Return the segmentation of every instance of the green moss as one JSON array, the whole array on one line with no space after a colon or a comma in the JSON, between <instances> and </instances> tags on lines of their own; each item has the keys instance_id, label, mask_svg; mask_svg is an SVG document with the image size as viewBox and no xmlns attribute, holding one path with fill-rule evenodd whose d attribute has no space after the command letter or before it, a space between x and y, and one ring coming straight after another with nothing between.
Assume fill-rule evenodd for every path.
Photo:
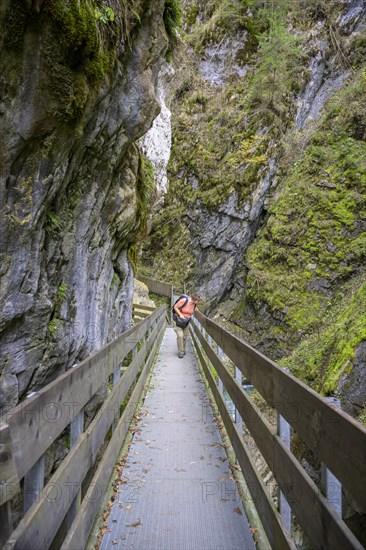
<instances>
[{"instance_id":1,"label":"green moss","mask_svg":"<svg viewBox=\"0 0 366 550\"><path fill-rule=\"evenodd\" d=\"M302 156L293 159L291 168L291 153L296 151L296 147L288 152L284 161L287 166L287 176L282 182L276 201L272 202L266 227L248 252L247 260L249 266L247 294L251 300L264 300L273 311L286 309L286 321L292 330L309 331L322 323L322 315L327 312L329 296L334 285L348 279L351 274L363 264L365 256L366 241L361 222L366 205L366 142L354 137L354 129L350 122L350 111L364 110L362 97L359 93L359 75L353 85L338 94L330 104L322 123Z\"/></svg>"},{"instance_id":2,"label":"green moss","mask_svg":"<svg viewBox=\"0 0 366 550\"><path fill-rule=\"evenodd\" d=\"M28 4L22 0L12 0L9 4L4 17L5 23L3 27L5 30L4 43L4 48L7 50L18 52L22 51L23 47L25 29L31 17L31 10Z\"/></svg>"},{"instance_id":3,"label":"green moss","mask_svg":"<svg viewBox=\"0 0 366 550\"><path fill-rule=\"evenodd\" d=\"M121 280L118 274L119 273L114 272L113 275L110 286L110 290L112 290L116 285L117 289L120 285L121 283Z\"/></svg>"},{"instance_id":4,"label":"green moss","mask_svg":"<svg viewBox=\"0 0 366 550\"><path fill-rule=\"evenodd\" d=\"M150 160L145 157L142 153L139 153L138 170L136 185L136 201L135 228L134 239L130 243L128 251L129 259L135 271L137 270L137 264L142 244L147 235L147 223L153 202L153 195L155 187L153 166Z\"/></svg>"},{"instance_id":5,"label":"green moss","mask_svg":"<svg viewBox=\"0 0 366 550\"><path fill-rule=\"evenodd\" d=\"M309 337L304 339L291 356L281 362L282 366L288 367L297 377L310 384L323 394L330 394L335 391L340 377L350 373L356 349L362 341L366 339L366 330L365 319L361 312L366 312L366 283L361 280L358 285L354 282L343 290L342 294L330 306L326 315L322 320L322 325L319 331Z\"/></svg>"},{"instance_id":6,"label":"green moss","mask_svg":"<svg viewBox=\"0 0 366 550\"><path fill-rule=\"evenodd\" d=\"M58 231L61 227L62 225L62 221L59 215L55 212L50 211L47 214L45 226L46 230L50 232L54 232Z\"/></svg>"},{"instance_id":7,"label":"green moss","mask_svg":"<svg viewBox=\"0 0 366 550\"><path fill-rule=\"evenodd\" d=\"M66 300L69 288L67 284L68 283L62 282L57 289L55 297L55 304L60 304Z\"/></svg>"},{"instance_id":8,"label":"green moss","mask_svg":"<svg viewBox=\"0 0 366 550\"><path fill-rule=\"evenodd\" d=\"M55 337L60 326L62 322L61 319L55 318L53 318L48 324L47 329L47 333L51 338L55 338Z\"/></svg>"},{"instance_id":9,"label":"green moss","mask_svg":"<svg viewBox=\"0 0 366 550\"><path fill-rule=\"evenodd\" d=\"M182 20L182 9L180 0L165 0L165 4L163 16L164 23L166 31L171 42L174 42L178 34L178 30L181 24Z\"/></svg>"}]
</instances>

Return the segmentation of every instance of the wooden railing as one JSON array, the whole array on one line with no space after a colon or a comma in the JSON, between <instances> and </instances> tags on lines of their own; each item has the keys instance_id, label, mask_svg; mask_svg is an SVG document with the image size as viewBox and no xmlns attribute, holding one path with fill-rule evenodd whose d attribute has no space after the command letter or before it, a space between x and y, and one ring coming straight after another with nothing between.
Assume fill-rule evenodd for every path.
<instances>
[{"instance_id":1,"label":"wooden railing","mask_svg":"<svg viewBox=\"0 0 366 550\"><path fill-rule=\"evenodd\" d=\"M151 306L148 306L140 304L135 304L134 302L132 312L133 320L134 322L138 322L143 319L149 316L156 308Z\"/></svg>"},{"instance_id":2,"label":"wooden railing","mask_svg":"<svg viewBox=\"0 0 366 550\"><path fill-rule=\"evenodd\" d=\"M138 279L142 282L148 287L149 291L159 295L164 296L171 298L173 291L173 285L171 284L155 280L155 279L145 276L141 274L138 274Z\"/></svg>"},{"instance_id":3,"label":"wooden railing","mask_svg":"<svg viewBox=\"0 0 366 550\"><path fill-rule=\"evenodd\" d=\"M95 517L102 503L109 479L145 384L153 359L162 337L165 322L166 308L162 306L111 343L61 376L1 418L0 431L0 450L1 470L0 493L0 522L2 542L6 550L47 549L58 538L57 547L76 550L84 548ZM54 441L69 429L70 450L48 482L44 485L45 454ZM84 407L102 387L106 389L109 383L110 391L91 423L84 432ZM24 517L12 532L10 502L17 494L24 503ZM130 392L128 403L122 413L121 405ZM103 446L103 455L97 464L97 454ZM93 468L95 473L89 476Z\"/></svg>"},{"instance_id":4,"label":"wooden railing","mask_svg":"<svg viewBox=\"0 0 366 550\"><path fill-rule=\"evenodd\" d=\"M236 408L246 428L250 433L298 522L315 548L340 549L359 549L363 547L317 486L307 474L285 443L280 438L279 429L273 428L243 388L240 380L232 375L222 358L225 353L242 375L253 384L255 388L272 408L289 423L292 428L321 461L338 479L361 511L366 512L366 430L349 415L331 406L325 399L266 357L197 311L190 330L195 348L215 399L253 500L272 548L296 548L289 532L284 526L281 515L256 469L248 447L242 436L242 431L234 421L227 409L221 387L225 388Z\"/></svg>"}]
</instances>

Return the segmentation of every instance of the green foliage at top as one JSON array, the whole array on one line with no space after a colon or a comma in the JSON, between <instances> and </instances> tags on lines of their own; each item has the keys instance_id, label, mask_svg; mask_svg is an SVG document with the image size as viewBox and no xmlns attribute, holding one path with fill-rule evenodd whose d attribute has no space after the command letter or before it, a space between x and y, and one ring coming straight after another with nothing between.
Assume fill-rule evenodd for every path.
<instances>
[{"instance_id":1,"label":"green foliage at top","mask_svg":"<svg viewBox=\"0 0 366 550\"><path fill-rule=\"evenodd\" d=\"M228 33L234 32L239 29L250 28L248 29L253 30L252 20L247 15L248 2L245 0L211 0L200 7L200 23L194 24L198 11L195 6L186 10L185 17L193 23L193 28L187 37L188 42L198 51L201 51L208 43L220 41Z\"/></svg>"},{"instance_id":2,"label":"green foliage at top","mask_svg":"<svg viewBox=\"0 0 366 550\"><path fill-rule=\"evenodd\" d=\"M182 22L182 11L181 4L180 0L166 0L165 3L163 18L166 31L171 42L175 41L178 35L178 30Z\"/></svg>"},{"instance_id":3,"label":"green foliage at top","mask_svg":"<svg viewBox=\"0 0 366 550\"><path fill-rule=\"evenodd\" d=\"M302 39L290 33L286 25L286 19L275 13L269 20L269 31L257 36L259 46L258 61L253 71L253 76L249 86L248 107L252 109L269 110L280 116L285 114L289 107L301 70L299 63L303 55L298 45Z\"/></svg>"},{"instance_id":4,"label":"green foliage at top","mask_svg":"<svg viewBox=\"0 0 366 550\"><path fill-rule=\"evenodd\" d=\"M62 122L76 121L82 116L88 97L94 88L100 85L106 75L112 73L116 59L116 52L130 44L130 34L140 20L140 16L146 7L144 0L48 0L40 5L40 13L36 12L36 3L13 0L3 14L6 33L4 40L6 51L10 55L8 63L16 65L13 55L24 49L24 36L30 23L38 18L42 33L42 54L40 75L44 89L48 92L50 100L47 104L49 115Z\"/></svg>"}]
</instances>

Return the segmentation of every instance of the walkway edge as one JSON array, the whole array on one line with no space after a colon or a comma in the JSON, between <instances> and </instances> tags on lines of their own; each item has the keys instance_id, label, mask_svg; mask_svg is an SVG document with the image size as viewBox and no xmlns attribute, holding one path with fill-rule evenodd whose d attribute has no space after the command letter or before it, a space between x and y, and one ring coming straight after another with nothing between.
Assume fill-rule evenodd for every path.
<instances>
[{"instance_id":1,"label":"walkway edge","mask_svg":"<svg viewBox=\"0 0 366 550\"><path fill-rule=\"evenodd\" d=\"M250 525L255 527L256 530L253 539L258 550L268 550L272 548L267 537L263 526L255 506L250 500L243 496L250 494L249 490L242 472L232 467L232 473L237 485L239 496ZM208 381L201 365L192 340L192 346L194 353L197 366L205 386L213 412L214 418L221 417ZM236 467L236 456L223 422L219 423L217 421L217 426L223 441L230 465ZM192 337L190 333L191 341Z\"/></svg>"},{"instance_id":2,"label":"walkway edge","mask_svg":"<svg viewBox=\"0 0 366 550\"><path fill-rule=\"evenodd\" d=\"M86 545L84 550L94 550L100 546L98 544L100 532L104 524L103 514L104 514L112 497L116 492L114 485L118 476L115 466L112 470L105 493L105 497L96 516ZM144 403L156 362L161 344L167 327L165 326L155 351L154 361L150 367L145 383L144 389L137 404L131 423L124 440L119 454L116 461L117 466L127 455L134 436L133 430L137 423L137 419L138 413Z\"/></svg>"}]
</instances>

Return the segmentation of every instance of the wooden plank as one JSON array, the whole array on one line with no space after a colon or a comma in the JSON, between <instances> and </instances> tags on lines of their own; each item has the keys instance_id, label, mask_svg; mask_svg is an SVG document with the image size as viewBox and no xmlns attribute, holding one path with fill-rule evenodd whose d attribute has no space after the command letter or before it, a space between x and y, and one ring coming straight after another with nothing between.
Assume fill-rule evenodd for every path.
<instances>
[{"instance_id":1,"label":"wooden plank","mask_svg":"<svg viewBox=\"0 0 366 550\"><path fill-rule=\"evenodd\" d=\"M144 283L145 283L149 290L150 291L156 294L169 297L171 296L172 289L172 285L167 283L162 282L142 275L138 275L138 280L139 280Z\"/></svg>"},{"instance_id":2,"label":"wooden plank","mask_svg":"<svg viewBox=\"0 0 366 550\"><path fill-rule=\"evenodd\" d=\"M60 550L84 550L94 521L97 514L103 501L105 491L109 481L122 444L128 430L131 420L136 409L156 352L160 344L163 334L163 323L159 323L158 330L158 337L156 338L147 362L132 394L128 404L121 418L109 444L98 467L97 471L89 488L86 494L79 513Z\"/></svg>"},{"instance_id":3,"label":"wooden plank","mask_svg":"<svg viewBox=\"0 0 366 550\"><path fill-rule=\"evenodd\" d=\"M6 502L14 497L20 491L19 480L13 455L12 442L10 436L10 430L9 425L5 423L0 423L0 452L1 474L2 480L0 484L0 505L2 505ZM5 511L8 508L4 508Z\"/></svg>"},{"instance_id":4,"label":"wooden plank","mask_svg":"<svg viewBox=\"0 0 366 550\"><path fill-rule=\"evenodd\" d=\"M146 341L142 346L133 362L121 378L120 382L115 388L89 427L81 436L62 463L42 492L39 502L32 507L29 512L21 521L7 543L5 550L10 550L14 548L26 548L28 541L32 541L33 548L48 548L74 499L89 468L94 464L97 454L106 434L114 419L115 412L125 397L145 361L148 344ZM152 342L156 337L157 331L156 328L151 337Z\"/></svg>"},{"instance_id":5,"label":"wooden plank","mask_svg":"<svg viewBox=\"0 0 366 550\"><path fill-rule=\"evenodd\" d=\"M151 313L157 309L155 306L152 306L140 304L134 303L133 306L133 310L139 310L147 312L150 314Z\"/></svg>"},{"instance_id":6,"label":"wooden plank","mask_svg":"<svg viewBox=\"0 0 366 550\"><path fill-rule=\"evenodd\" d=\"M76 413L80 411L112 373L114 368L145 334L159 316L165 315L165 305L135 327L123 333L120 337L86 359L75 368L71 369L41 390L34 396L21 403L12 413L6 416L7 423L9 424L14 455L18 478L21 479L73 419Z\"/></svg>"},{"instance_id":7,"label":"wooden plank","mask_svg":"<svg viewBox=\"0 0 366 550\"><path fill-rule=\"evenodd\" d=\"M311 541L316 545L326 548L363 548L345 524L338 516L292 454L268 423L258 409L251 401L243 389L233 377L204 339L196 326L195 331L204 350L220 376L231 398L238 409L253 437L258 447L301 525ZM314 505L317 510L317 514L312 513Z\"/></svg>"},{"instance_id":8,"label":"wooden plank","mask_svg":"<svg viewBox=\"0 0 366 550\"><path fill-rule=\"evenodd\" d=\"M200 311L196 313L197 317L209 333L228 356L263 396L272 407L276 408L281 415L288 421L298 434L320 459L342 483L355 499L361 509L366 512L366 447L366 429L349 415L333 407L322 397L293 376L285 372L275 363L203 315Z\"/></svg>"},{"instance_id":9,"label":"wooden plank","mask_svg":"<svg viewBox=\"0 0 366 550\"><path fill-rule=\"evenodd\" d=\"M254 462L251 458L250 453L231 417L226 407L225 402L219 390L216 385L216 382L209 368L202 352L202 349L194 336L193 341L202 366L219 410L230 440L241 468L249 490L268 539L272 548L277 550L288 549L295 550L296 546L291 539L290 535L282 528L280 516L269 496L267 489L258 473Z\"/></svg>"}]
</instances>

